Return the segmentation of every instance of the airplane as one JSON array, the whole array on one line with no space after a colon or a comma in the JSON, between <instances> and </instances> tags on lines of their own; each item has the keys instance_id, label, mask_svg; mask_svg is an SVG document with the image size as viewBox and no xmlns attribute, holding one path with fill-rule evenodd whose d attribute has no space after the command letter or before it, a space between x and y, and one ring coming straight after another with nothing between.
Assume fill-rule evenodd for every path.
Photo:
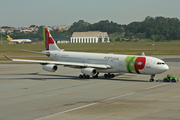
<instances>
[{"instance_id":1,"label":"airplane","mask_svg":"<svg viewBox=\"0 0 180 120\"><path fill-rule=\"evenodd\" d=\"M28 43L33 42L29 39L12 39L8 34L7 36L7 40L9 40L11 44L12 43L18 43L19 44L24 43Z\"/></svg>"},{"instance_id":2,"label":"airplane","mask_svg":"<svg viewBox=\"0 0 180 120\"><path fill-rule=\"evenodd\" d=\"M65 51L64 49L60 49L56 44L50 33L47 28L43 27L42 26L43 38L44 36L45 46L46 50L42 51L43 52L28 51L26 52L30 52L43 54L51 58L53 61L36 60L16 59L9 58L8 56L4 55L6 58L12 61L27 62L39 63L41 64L43 69L50 72L54 72L58 69L58 65L63 65L64 67L77 68L81 69L81 74L79 76L80 79L89 79L91 75L94 78L98 78L99 73L104 73L104 78L111 78L115 77L114 73L124 73L141 74L150 75L150 82L154 81L155 74L159 74L164 72L168 70L169 68L167 64L162 60L154 57L149 56L145 56L144 51L141 56L130 55L112 54L95 53L81 52L75 52Z\"/></svg>"}]
</instances>

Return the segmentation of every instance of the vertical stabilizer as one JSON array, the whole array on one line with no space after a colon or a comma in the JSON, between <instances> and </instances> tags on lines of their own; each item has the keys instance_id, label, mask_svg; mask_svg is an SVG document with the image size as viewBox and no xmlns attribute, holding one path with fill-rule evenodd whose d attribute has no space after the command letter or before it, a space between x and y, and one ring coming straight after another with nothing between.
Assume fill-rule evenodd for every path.
<instances>
[{"instance_id":1,"label":"vertical stabilizer","mask_svg":"<svg viewBox=\"0 0 180 120\"><path fill-rule=\"evenodd\" d=\"M56 44L50 33L47 28L43 27L42 26L42 31L45 45L46 50L60 50Z\"/></svg>"},{"instance_id":2,"label":"vertical stabilizer","mask_svg":"<svg viewBox=\"0 0 180 120\"><path fill-rule=\"evenodd\" d=\"M7 40L12 40L12 39L8 34L7 36Z\"/></svg>"}]
</instances>

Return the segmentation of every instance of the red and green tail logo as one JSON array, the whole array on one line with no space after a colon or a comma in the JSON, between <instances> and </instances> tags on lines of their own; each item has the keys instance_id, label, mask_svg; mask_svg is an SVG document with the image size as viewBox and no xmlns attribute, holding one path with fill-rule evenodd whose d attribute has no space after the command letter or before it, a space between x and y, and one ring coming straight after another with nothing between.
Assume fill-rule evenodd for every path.
<instances>
[{"instance_id":1,"label":"red and green tail logo","mask_svg":"<svg viewBox=\"0 0 180 120\"><path fill-rule=\"evenodd\" d=\"M52 37L47 28L43 27L42 26L42 31L45 45L46 50L49 50L49 44L54 44L55 43Z\"/></svg>"}]
</instances>

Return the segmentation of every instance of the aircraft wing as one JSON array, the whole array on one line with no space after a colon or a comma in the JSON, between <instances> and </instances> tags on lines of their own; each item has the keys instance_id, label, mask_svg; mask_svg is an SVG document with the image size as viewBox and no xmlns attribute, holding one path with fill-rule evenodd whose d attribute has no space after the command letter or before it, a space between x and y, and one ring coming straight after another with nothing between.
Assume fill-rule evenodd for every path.
<instances>
[{"instance_id":1,"label":"aircraft wing","mask_svg":"<svg viewBox=\"0 0 180 120\"><path fill-rule=\"evenodd\" d=\"M111 66L102 64L96 64L82 63L68 62L54 61L49 61L37 60L33 60L19 59L12 59L5 55L4 55L6 58L12 61L23 62L30 62L44 64L49 64L64 65L73 66L88 67L99 68L106 69L111 68Z\"/></svg>"}]
</instances>

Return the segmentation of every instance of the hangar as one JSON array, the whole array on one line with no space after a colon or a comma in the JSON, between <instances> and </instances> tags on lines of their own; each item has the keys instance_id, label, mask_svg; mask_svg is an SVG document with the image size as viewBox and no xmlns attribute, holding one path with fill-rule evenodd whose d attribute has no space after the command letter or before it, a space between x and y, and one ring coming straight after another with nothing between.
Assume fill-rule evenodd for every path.
<instances>
[{"instance_id":1,"label":"hangar","mask_svg":"<svg viewBox=\"0 0 180 120\"><path fill-rule=\"evenodd\" d=\"M70 37L70 42L73 43L103 43L110 42L109 39L107 32L95 31L88 31L86 32L74 32L71 38Z\"/></svg>"}]
</instances>

